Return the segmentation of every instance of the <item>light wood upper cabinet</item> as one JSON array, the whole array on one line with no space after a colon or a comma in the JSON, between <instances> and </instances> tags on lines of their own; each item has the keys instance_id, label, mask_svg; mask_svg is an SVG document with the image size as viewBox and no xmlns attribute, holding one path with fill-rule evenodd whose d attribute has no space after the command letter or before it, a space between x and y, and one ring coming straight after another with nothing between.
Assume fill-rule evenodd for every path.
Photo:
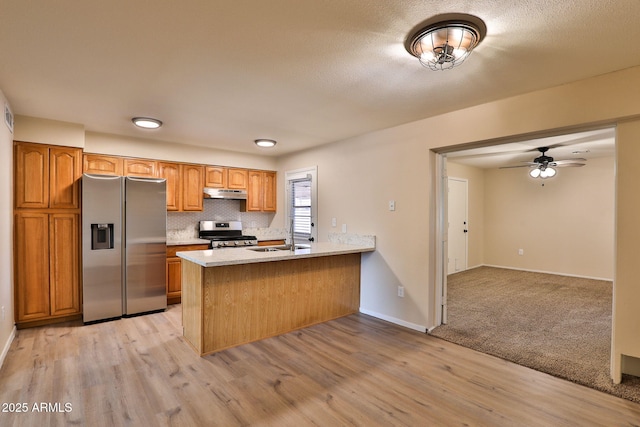
<instances>
[{"instance_id":1,"label":"light wood upper cabinet","mask_svg":"<svg viewBox=\"0 0 640 427\"><path fill-rule=\"evenodd\" d=\"M82 172L82 150L78 148L58 147L52 147L49 149L50 177L49 181L50 193L49 207L60 209L80 209L80 187L79 182Z\"/></svg>"},{"instance_id":2,"label":"light wood upper cabinet","mask_svg":"<svg viewBox=\"0 0 640 427\"><path fill-rule=\"evenodd\" d=\"M182 192L181 179L182 169L180 164L164 162L158 162L158 177L166 179L166 187L167 209L169 211L180 211L182 206Z\"/></svg>"},{"instance_id":3,"label":"light wood upper cabinet","mask_svg":"<svg viewBox=\"0 0 640 427\"><path fill-rule=\"evenodd\" d=\"M16 141L14 150L15 186L15 204L16 208L49 208L49 147L45 145L17 142Z\"/></svg>"},{"instance_id":4,"label":"light wood upper cabinet","mask_svg":"<svg viewBox=\"0 0 640 427\"><path fill-rule=\"evenodd\" d=\"M206 166L205 171L205 182L204 186L211 188L227 188L228 169L226 167L218 166Z\"/></svg>"},{"instance_id":5,"label":"light wood upper cabinet","mask_svg":"<svg viewBox=\"0 0 640 427\"><path fill-rule=\"evenodd\" d=\"M201 165L183 164L181 177L182 179L182 211L203 211L204 176L205 168Z\"/></svg>"},{"instance_id":6,"label":"light wood upper cabinet","mask_svg":"<svg viewBox=\"0 0 640 427\"><path fill-rule=\"evenodd\" d=\"M263 201L262 210L268 212L276 212L277 208L277 176L276 172L268 171L263 171Z\"/></svg>"},{"instance_id":7,"label":"light wood upper cabinet","mask_svg":"<svg viewBox=\"0 0 640 427\"><path fill-rule=\"evenodd\" d=\"M247 211L262 211L262 175L261 171L248 171L248 190L246 206Z\"/></svg>"},{"instance_id":8,"label":"light wood upper cabinet","mask_svg":"<svg viewBox=\"0 0 640 427\"><path fill-rule=\"evenodd\" d=\"M246 210L249 211L275 212L277 208L277 191L276 172L270 171L249 170L248 173L248 190L246 206Z\"/></svg>"},{"instance_id":9,"label":"light wood upper cabinet","mask_svg":"<svg viewBox=\"0 0 640 427\"><path fill-rule=\"evenodd\" d=\"M17 142L15 142L15 208L38 209L54 208L59 209L80 209L80 192L79 181L81 174L81 149L77 148Z\"/></svg>"},{"instance_id":10,"label":"light wood upper cabinet","mask_svg":"<svg viewBox=\"0 0 640 427\"><path fill-rule=\"evenodd\" d=\"M83 171L86 173L121 176L123 175L124 165L123 158L114 156L107 156L95 154L84 154Z\"/></svg>"},{"instance_id":11,"label":"light wood upper cabinet","mask_svg":"<svg viewBox=\"0 0 640 427\"><path fill-rule=\"evenodd\" d=\"M248 189L248 170L244 169L232 168L228 168L228 176L227 189Z\"/></svg>"},{"instance_id":12,"label":"light wood upper cabinet","mask_svg":"<svg viewBox=\"0 0 640 427\"><path fill-rule=\"evenodd\" d=\"M152 178L157 177L156 171L157 169L157 162L153 160L126 158L128 159L124 159L124 176L148 177Z\"/></svg>"}]
</instances>

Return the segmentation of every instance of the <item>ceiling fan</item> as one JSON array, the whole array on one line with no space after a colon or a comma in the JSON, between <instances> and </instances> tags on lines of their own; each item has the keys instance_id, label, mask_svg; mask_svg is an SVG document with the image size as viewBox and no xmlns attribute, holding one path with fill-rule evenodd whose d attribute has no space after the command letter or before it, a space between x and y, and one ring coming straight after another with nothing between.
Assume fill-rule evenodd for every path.
<instances>
[{"instance_id":1,"label":"ceiling fan","mask_svg":"<svg viewBox=\"0 0 640 427\"><path fill-rule=\"evenodd\" d=\"M586 158L578 158L562 160L556 160L552 157L545 154L549 149L549 147L538 147L537 150L542 154L537 157L531 162L523 162L524 164L520 165L500 167L503 168L510 168L527 167L532 168L529 174L534 178L540 177L541 178L548 178L552 177L556 174L555 167L580 167L585 166Z\"/></svg>"}]
</instances>

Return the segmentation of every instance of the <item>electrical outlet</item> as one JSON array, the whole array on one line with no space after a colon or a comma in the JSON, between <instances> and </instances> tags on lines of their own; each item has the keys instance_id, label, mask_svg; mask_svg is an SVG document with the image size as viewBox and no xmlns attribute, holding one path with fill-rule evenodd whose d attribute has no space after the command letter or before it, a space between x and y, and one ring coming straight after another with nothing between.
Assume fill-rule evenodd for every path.
<instances>
[{"instance_id":1,"label":"electrical outlet","mask_svg":"<svg viewBox=\"0 0 640 427\"><path fill-rule=\"evenodd\" d=\"M346 233L347 231L347 224L342 224L342 233Z\"/></svg>"},{"instance_id":2,"label":"electrical outlet","mask_svg":"<svg viewBox=\"0 0 640 427\"><path fill-rule=\"evenodd\" d=\"M522 249L518 249L518 255L522 256L523 254L524 256L524 250Z\"/></svg>"},{"instance_id":3,"label":"electrical outlet","mask_svg":"<svg viewBox=\"0 0 640 427\"><path fill-rule=\"evenodd\" d=\"M337 225L337 220L334 216L331 220L331 223L332 227L336 227Z\"/></svg>"},{"instance_id":4,"label":"electrical outlet","mask_svg":"<svg viewBox=\"0 0 640 427\"><path fill-rule=\"evenodd\" d=\"M403 299L404 295L404 287L402 286L398 286L398 297L402 297Z\"/></svg>"},{"instance_id":5,"label":"electrical outlet","mask_svg":"<svg viewBox=\"0 0 640 427\"><path fill-rule=\"evenodd\" d=\"M388 207L389 211L395 211L395 202L394 200L390 200L388 203Z\"/></svg>"}]
</instances>

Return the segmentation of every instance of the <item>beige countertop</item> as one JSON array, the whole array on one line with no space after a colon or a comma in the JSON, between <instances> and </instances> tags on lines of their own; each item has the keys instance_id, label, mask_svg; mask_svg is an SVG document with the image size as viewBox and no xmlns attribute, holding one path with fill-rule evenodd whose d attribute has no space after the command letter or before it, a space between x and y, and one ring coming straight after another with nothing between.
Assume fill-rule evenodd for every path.
<instances>
[{"instance_id":1,"label":"beige countertop","mask_svg":"<svg viewBox=\"0 0 640 427\"><path fill-rule=\"evenodd\" d=\"M204 267L210 267L288 260L300 258L307 258L357 253L370 252L375 250L375 241L362 244L351 244L324 242L312 243L309 248L301 249L296 249L295 251L285 250L280 250L268 252L261 252L255 251L249 248L234 248L214 249L199 251L188 251L178 252L177 256L184 259ZM253 249L259 248L254 246Z\"/></svg>"},{"instance_id":2,"label":"beige countertop","mask_svg":"<svg viewBox=\"0 0 640 427\"><path fill-rule=\"evenodd\" d=\"M210 242L209 240L196 238L184 238L180 239L167 239L166 244L168 246L190 245L203 244L209 244Z\"/></svg>"}]
</instances>

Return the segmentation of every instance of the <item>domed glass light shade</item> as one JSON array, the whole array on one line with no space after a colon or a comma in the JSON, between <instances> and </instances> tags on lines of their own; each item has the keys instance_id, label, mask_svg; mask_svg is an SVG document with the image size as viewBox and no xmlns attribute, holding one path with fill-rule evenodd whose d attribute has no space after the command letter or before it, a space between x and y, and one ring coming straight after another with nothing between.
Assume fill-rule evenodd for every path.
<instances>
[{"instance_id":1,"label":"domed glass light shade","mask_svg":"<svg viewBox=\"0 0 640 427\"><path fill-rule=\"evenodd\" d=\"M422 65L433 70L444 70L453 68L463 63L473 50L480 42L486 32L486 28L480 19L469 15L462 15L473 20L460 19L449 20L430 24L420 29L407 39L405 46L409 53L418 58Z\"/></svg>"}]
</instances>

